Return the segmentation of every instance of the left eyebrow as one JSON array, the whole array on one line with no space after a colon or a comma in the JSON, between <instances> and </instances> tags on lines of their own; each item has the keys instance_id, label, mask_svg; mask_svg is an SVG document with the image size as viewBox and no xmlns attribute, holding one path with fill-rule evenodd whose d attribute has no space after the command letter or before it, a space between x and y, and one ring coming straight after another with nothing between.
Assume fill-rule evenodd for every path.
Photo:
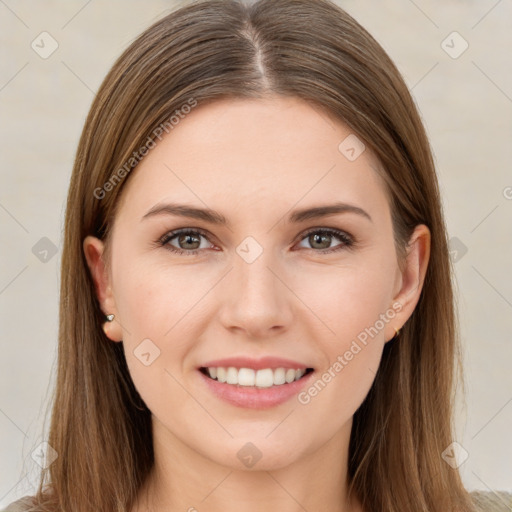
<instances>
[{"instance_id":1,"label":"left eyebrow","mask_svg":"<svg viewBox=\"0 0 512 512\"><path fill-rule=\"evenodd\" d=\"M373 221L370 215L360 207L345 203L339 202L334 204L296 210L289 215L288 222L291 223L298 223L307 220L319 218L331 215L347 213L353 213L365 217L371 222Z\"/></svg>"},{"instance_id":2,"label":"left eyebrow","mask_svg":"<svg viewBox=\"0 0 512 512\"><path fill-rule=\"evenodd\" d=\"M146 213L142 218L142 220L153 216L165 214L201 220L216 225L220 225L229 226L230 224L224 216L218 212L214 210L206 208L199 208L188 205L172 203L166 204L157 204ZM373 222L371 216L364 210L357 206L341 202L333 204L306 208L293 211L288 217L287 223L298 223L331 215L347 213L353 213L364 217Z\"/></svg>"}]
</instances>

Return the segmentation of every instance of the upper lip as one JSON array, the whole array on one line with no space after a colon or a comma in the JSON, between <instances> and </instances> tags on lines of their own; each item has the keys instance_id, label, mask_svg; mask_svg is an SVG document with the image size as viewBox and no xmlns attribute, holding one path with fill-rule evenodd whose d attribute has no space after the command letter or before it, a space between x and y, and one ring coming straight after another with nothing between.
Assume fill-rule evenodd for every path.
<instances>
[{"instance_id":1,"label":"upper lip","mask_svg":"<svg viewBox=\"0 0 512 512\"><path fill-rule=\"evenodd\" d=\"M242 356L239 357L220 359L209 361L202 365L201 367L223 367L248 368L256 370L271 368L272 369L282 368L287 369L303 369L305 370L310 367L302 363L288 359L269 356L257 359Z\"/></svg>"}]
</instances>

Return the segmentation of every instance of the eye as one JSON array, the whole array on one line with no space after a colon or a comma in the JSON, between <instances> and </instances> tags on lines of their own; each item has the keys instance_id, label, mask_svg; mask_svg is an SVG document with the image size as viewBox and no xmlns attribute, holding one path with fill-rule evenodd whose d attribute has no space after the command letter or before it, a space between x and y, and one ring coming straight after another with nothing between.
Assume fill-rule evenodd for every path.
<instances>
[{"instance_id":1,"label":"eye","mask_svg":"<svg viewBox=\"0 0 512 512\"><path fill-rule=\"evenodd\" d=\"M160 244L172 252L180 254L194 255L198 253L200 249L212 247L208 245L201 247L201 237L207 238L206 233L197 229L193 230L189 229L183 229L170 232L165 235L159 240ZM177 247L170 243L176 238Z\"/></svg>"},{"instance_id":2,"label":"eye","mask_svg":"<svg viewBox=\"0 0 512 512\"><path fill-rule=\"evenodd\" d=\"M202 245L201 238L208 240L208 234L202 230L196 229L180 229L168 233L159 240L159 244L172 252L179 254L195 255L203 249L211 248L213 246L207 243ZM330 253L354 246L354 240L351 236L344 232L336 229L326 228L314 228L307 232L300 240L306 240L311 246L311 250L322 253ZM336 238L342 242L334 247L329 247L333 238Z\"/></svg>"},{"instance_id":3,"label":"eye","mask_svg":"<svg viewBox=\"0 0 512 512\"><path fill-rule=\"evenodd\" d=\"M312 249L320 249L316 252L329 253L341 250L345 247L346 248L353 246L354 242L353 238L345 232L339 230L327 228L314 228L307 233L300 241L304 240L311 245ZM329 247L333 238L336 238L343 243L333 247Z\"/></svg>"}]
</instances>

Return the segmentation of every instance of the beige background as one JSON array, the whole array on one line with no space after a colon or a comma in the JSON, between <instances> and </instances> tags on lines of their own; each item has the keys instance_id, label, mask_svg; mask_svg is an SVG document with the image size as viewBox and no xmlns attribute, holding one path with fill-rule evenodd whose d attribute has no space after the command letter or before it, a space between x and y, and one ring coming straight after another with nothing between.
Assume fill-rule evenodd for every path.
<instances>
[{"instance_id":1,"label":"beige background","mask_svg":"<svg viewBox=\"0 0 512 512\"><path fill-rule=\"evenodd\" d=\"M436 157L450 236L457 254L456 269L467 384L466 408L459 400L457 441L469 455L460 468L467 488L512 490L512 371L512 281L511 274L512 250L512 79L510 61L512 46L512 2L508 0L455 1L403 0L339 0L342 5L376 37L399 66L421 110ZM42 416L55 373L61 233L66 193L76 145L87 111L99 84L116 57L137 34L175 5L172 1L63 1L0 0L0 83L1 147L0 226L1 248L0 287L0 342L0 508L18 497L32 492L39 468L30 455L42 441ZM49 36L38 36L46 30L59 46L46 60L32 49L31 43L51 49ZM457 58L452 58L442 47L454 54L463 50L466 40L469 48Z\"/></svg>"}]
</instances>

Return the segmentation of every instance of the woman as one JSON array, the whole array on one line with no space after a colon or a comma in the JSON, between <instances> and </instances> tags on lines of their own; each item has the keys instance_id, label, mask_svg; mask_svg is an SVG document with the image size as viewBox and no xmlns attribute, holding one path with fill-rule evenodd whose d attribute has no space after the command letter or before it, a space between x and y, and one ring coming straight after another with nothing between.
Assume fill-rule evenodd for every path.
<instances>
[{"instance_id":1,"label":"woman","mask_svg":"<svg viewBox=\"0 0 512 512\"><path fill-rule=\"evenodd\" d=\"M232 0L207 0L186 5L148 28L117 60L96 96L80 139L68 197L62 265L58 379L48 442L57 456L43 472L37 495L14 504L12 510L159 512L165 510L326 510L352 512L475 511L481 500L465 491L457 470L442 456L454 448L451 428L453 367L459 353L446 233L430 146L415 106L399 73L378 43L346 13L328 0L264 0L248 5Z\"/></svg>"}]
</instances>

